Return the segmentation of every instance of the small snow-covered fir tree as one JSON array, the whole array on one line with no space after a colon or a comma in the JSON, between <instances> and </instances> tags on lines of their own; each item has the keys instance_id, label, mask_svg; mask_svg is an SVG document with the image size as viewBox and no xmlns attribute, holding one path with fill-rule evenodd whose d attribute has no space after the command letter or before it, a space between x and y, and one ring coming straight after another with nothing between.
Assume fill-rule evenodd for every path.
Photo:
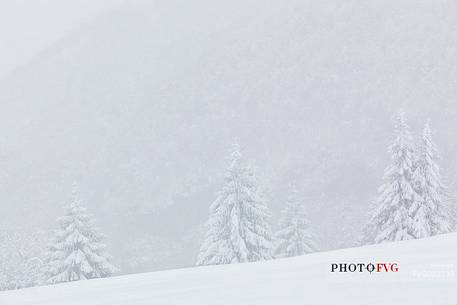
<instances>
[{"instance_id":1,"label":"small snow-covered fir tree","mask_svg":"<svg viewBox=\"0 0 457 305\"><path fill-rule=\"evenodd\" d=\"M312 231L308 220L303 201L299 199L298 193L296 189L292 189L288 197L285 208L282 212L279 224L279 229L275 236L276 245L275 252L275 256L276 258L297 256L314 252L319 249L315 240L315 236Z\"/></svg>"},{"instance_id":2,"label":"small snow-covered fir tree","mask_svg":"<svg viewBox=\"0 0 457 305\"><path fill-rule=\"evenodd\" d=\"M371 220L367 222L366 222L362 229L357 241L356 244L360 246L372 244L373 243L377 233L377 229L372 221L374 214L376 211L378 206L377 201L378 200L372 200L369 206L368 211L365 218Z\"/></svg>"},{"instance_id":3,"label":"small snow-covered fir tree","mask_svg":"<svg viewBox=\"0 0 457 305\"><path fill-rule=\"evenodd\" d=\"M104 277L108 277L118 270L112 265L110 261L110 257L105 254L105 250L106 246L103 242L103 236L93 227L92 218L88 215L86 210L81 204L76 187L74 184L72 199L63 217L59 218L59 224L60 228L55 233L54 239L49 247L49 251L46 263L46 282L51 284L53 283L66 282Z\"/></svg>"},{"instance_id":4,"label":"small snow-covered fir tree","mask_svg":"<svg viewBox=\"0 0 457 305\"><path fill-rule=\"evenodd\" d=\"M197 259L197 265L209 265L226 264L267 260L272 258L272 235L269 222L271 217L268 209L262 197L257 180L252 169L245 165L241 154L236 144L231 155L231 162L225 177L225 185L214 202L210 207L210 215L206 225L206 234Z\"/></svg>"},{"instance_id":5,"label":"small snow-covered fir tree","mask_svg":"<svg viewBox=\"0 0 457 305\"><path fill-rule=\"evenodd\" d=\"M13 230L0 230L0 290L4 290L19 289L29 287L36 286L42 283L42 268L43 264L42 257L44 250L45 235L39 230L34 229L34 232L20 228L16 228Z\"/></svg>"},{"instance_id":6,"label":"small snow-covered fir tree","mask_svg":"<svg viewBox=\"0 0 457 305\"><path fill-rule=\"evenodd\" d=\"M414 167L415 153L411 135L403 112L400 112L396 118L395 135L394 142L390 145L389 150L391 154L392 163L386 170L384 176L385 183L379 188L378 207L374 212L369 224L370 230L368 230L372 235L372 239L371 243L380 243L390 241L398 241L411 239L415 239L415 231L411 211L411 207L416 199L418 201L418 195L415 190L412 179Z\"/></svg>"},{"instance_id":7,"label":"small snow-covered fir tree","mask_svg":"<svg viewBox=\"0 0 457 305\"><path fill-rule=\"evenodd\" d=\"M437 163L438 155L437 147L433 141L429 122L427 122L423 130L422 137L418 147L418 151L414 174L413 173L414 184L416 191L421 197L414 201L411 207L411 214L413 214L413 225L414 229L413 233L416 238L421 238L451 231L449 221L445 207L443 203L443 193L444 189L441 178L439 167Z\"/></svg>"}]
</instances>

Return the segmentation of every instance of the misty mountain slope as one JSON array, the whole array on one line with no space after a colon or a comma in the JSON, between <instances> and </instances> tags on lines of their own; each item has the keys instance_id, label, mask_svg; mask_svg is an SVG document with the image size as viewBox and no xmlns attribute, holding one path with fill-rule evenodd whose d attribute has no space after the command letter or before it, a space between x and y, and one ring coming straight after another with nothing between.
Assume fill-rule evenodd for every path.
<instances>
[{"instance_id":1,"label":"misty mountain slope","mask_svg":"<svg viewBox=\"0 0 457 305\"><path fill-rule=\"evenodd\" d=\"M307 302L314 304L356 304L391 305L418 304L454 305L457 301L455 293L457 259L455 255L457 248L457 234L448 234L427 239L340 250L266 262L194 268L133 275L98 280L94 280L14 291L0 293L1 305L126 305L144 305L149 304L166 305L226 305L274 305L281 304L288 305L303 304ZM332 263L371 263L397 263L399 268L397 273L330 273Z\"/></svg>"},{"instance_id":2,"label":"misty mountain slope","mask_svg":"<svg viewBox=\"0 0 457 305\"><path fill-rule=\"evenodd\" d=\"M442 166L449 177L457 161L457 143L450 140L456 127L457 21L454 17L455 3L447 1L320 1L206 1L128 1L121 9L107 12L36 56L33 61L0 82L0 127L3 131L0 137L0 186L1 212L8 222L20 218L32 226L49 227L67 199L72 181L79 180L85 201L109 239L115 256L125 239L161 231L161 225L179 226L194 236L198 225L204 222L208 207L220 185L230 144L237 138L246 155L257 167L266 189L270 205L275 213L283 207L286 185L295 180L306 196L310 217L320 235L323 250L353 244L388 161L386 149L392 130L391 116L400 106L406 109L415 130L430 116L443 155ZM177 265L192 265L194 257L176 260ZM191 219L189 213L169 213L183 210L196 210ZM164 238L177 238L164 232Z\"/></svg>"}]
</instances>

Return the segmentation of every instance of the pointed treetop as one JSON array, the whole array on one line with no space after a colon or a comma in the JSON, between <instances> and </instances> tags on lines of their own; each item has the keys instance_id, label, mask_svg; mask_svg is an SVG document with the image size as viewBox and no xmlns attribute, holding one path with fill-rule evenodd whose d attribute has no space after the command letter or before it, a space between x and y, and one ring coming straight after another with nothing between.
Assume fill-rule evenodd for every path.
<instances>
[{"instance_id":1,"label":"pointed treetop","mask_svg":"<svg viewBox=\"0 0 457 305\"><path fill-rule=\"evenodd\" d=\"M230 161L232 165L232 166L237 163L239 162L239 161L242 157L240 146L238 143L238 142L235 138L235 142L232 144L230 157Z\"/></svg>"},{"instance_id":2,"label":"pointed treetop","mask_svg":"<svg viewBox=\"0 0 457 305\"><path fill-rule=\"evenodd\" d=\"M295 182L290 182L288 186L289 193L288 198L291 199L297 199L299 191L298 193L297 187Z\"/></svg>"},{"instance_id":3,"label":"pointed treetop","mask_svg":"<svg viewBox=\"0 0 457 305\"><path fill-rule=\"evenodd\" d=\"M235 139L234 143L232 145L232 155L241 155L241 151L239 143L237 139Z\"/></svg>"},{"instance_id":4,"label":"pointed treetop","mask_svg":"<svg viewBox=\"0 0 457 305\"><path fill-rule=\"evenodd\" d=\"M395 114L396 121L397 120L401 122L402 120L403 122L406 121L406 112L402 109L404 108L400 108Z\"/></svg>"},{"instance_id":5,"label":"pointed treetop","mask_svg":"<svg viewBox=\"0 0 457 305\"><path fill-rule=\"evenodd\" d=\"M400 109L396 115L395 120L396 121L395 128L397 131L408 130L409 128L405 112L401 109Z\"/></svg>"},{"instance_id":6,"label":"pointed treetop","mask_svg":"<svg viewBox=\"0 0 457 305\"><path fill-rule=\"evenodd\" d=\"M389 147L389 152L394 153L400 151L406 150L410 153L412 153L413 147L413 140L409 128L405 114L401 109L397 114L395 120L394 139L392 143ZM410 156L404 156L408 158Z\"/></svg>"},{"instance_id":7,"label":"pointed treetop","mask_svg":"<svg viewBox=\"0 0 457 305\"><path fill-rule=\"evenodd\" d=\"M81 200L79 196L80 190L79 184L77 181L73 181L72 185L71 194L71 199L69 205L72 206L79 205L81 204Z\"/></svg>"},{"instance_id":8,"label":"pointed treetop","mask_svg":"<svg viewBox=\"0 0 457 305\"><path fill-rule=\"evenodd\" d=\"M432 138L432 130L430 126L430 119L428 119L425 124L422 133L422 144L421 144L419 149L421 153L427 155L428 158L433 158L440 159L440 157L438 152L437 147Z\"/></svg>"},{"instance_id":9,"label":"pointed treetop","mask_svg":"<svg viewBox=\"0 0 457 305\"><path fill-rule=\"evenodd\" d=\"M430 138L431 136L431 134L430 119L427 119L427 120L424 126L423 133L423 138Z\"/></svg>"},{"instance_id":10,"label":"pointed treetop","mask_svg":"<svg viewBox=\"0 0 457 305\"><path fill-rule=\"evenodd\" d=\"M77 181L73 181L72 186L72 196L75 197L79 192L79 183Z\"/></svg>"}]
</instances>

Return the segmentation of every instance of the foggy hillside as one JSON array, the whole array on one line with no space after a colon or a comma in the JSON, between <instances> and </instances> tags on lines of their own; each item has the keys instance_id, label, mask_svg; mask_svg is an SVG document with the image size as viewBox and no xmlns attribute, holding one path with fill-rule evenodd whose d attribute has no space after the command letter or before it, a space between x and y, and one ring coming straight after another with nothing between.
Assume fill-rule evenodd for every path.
<instances>
[{"instance_id":1,"label":"foggy hillside","mask_svg":"<svg viewBox=\"0 0 457 305\"><path fill-rule=\"evenodd\" d=\"M0 166L0 211L7 227L19 224L30 229L52 229L64 203L68 200L72 181L79 181L83 200L108 238L111 251L119 263L133 245L147 238L154 261L137 269L131 265L123 270L145 271L193 264L201 224L206 220L209 207L221 185L230 145L237 140L247 159L254 163L268 195L268 204L277 215L285 200L287 184L295 181L306 197L309 214L324 250L354 245L388 162L387 146L392 134L392 115L400 108L404 109L416 134L429 117L442 156L441 165L445 176L454 178L457 165L457 34L456 3L449 1L266 1L262 0L206 1L128 1L118 10L107 11L34 57L30 63L1 80L0 85Z\"/></svg>"},{"instance_id":2,"label":"foggy hillside","mask_svg":"<svg viewBox=\"0 0 457 305\"><path fill-rule=\"evenodd\" d=\"M127 304L136 305L151 304L196 305L225 304L250 305L303 304L303 300L312 300L312 304L347 304L400 305L407 304L428 305L432 296L434 305L454 305L457 299L455 294L456 276L456 259L455 255L457 234L445 234L436 237L418 240L347 249L264 262L180 269L69 283L14 291L0 292L0 299L4 305L120 305ZM395 264L398 268L396 272L389 271L373 272L331 272L332 264L336 261L354 262Z\"/></svg>"}]
</instances>

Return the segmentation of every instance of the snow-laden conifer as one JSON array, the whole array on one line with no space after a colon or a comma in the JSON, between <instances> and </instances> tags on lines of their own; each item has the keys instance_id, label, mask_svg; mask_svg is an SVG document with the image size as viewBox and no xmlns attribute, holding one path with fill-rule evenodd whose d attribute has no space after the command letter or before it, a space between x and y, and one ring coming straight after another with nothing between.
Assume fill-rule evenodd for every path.
<instances>
[{"instance_id":1,"label":"snow-laden conifer","mask_svg":"<svg viewBox=\"0 0 457 305\"><path fill-rule=\"evenodd\" d=\"M20 228L16 228L13 230L4 230L0 229L0 291L5 290L18 289L40 285L42 282L42 271L43 263L42 256L44 252L45 236L42 231L38 230L31 231Z\"/></svg>"},{"instance_id":2,"label":"snow-laden conifer","mask_svg":"<svg viewBox=\"0 0 457 305\"><path fill-rule=\"evenodd\" d=\"M279 258L296 256L314 252L318 250L318 247L315 238L315 236L310 227L310 226L305 209L304 202L300 199L296 189L292 189L288 197L284 210L282 211L279 223L279 229L275 236L276 245L275 252L275 257Z\"/></svg>"},{"instance_id":3,"label":"snow-laden conifer","mask_svg":"<svg viewBox=\"0 0 457 305\"><path fill-rule=\"evenodd\" d=\"M380 243L390 241L395 241L406 240L415 238L415 232L411 207L418 196L413 185L413 175L415 155L415 151L408 125L406 121L404 113L400 112L396 119L395 134L395 138L389 149L391 156L391 165L385 170L384 179L384 184L379 188L378 208L375 210L368 226L371 226L370 232L373 236L372 243Z\"/></svg>"},{"instance_id":4,"label":"snow-laden conifer","mask_svg":"<svg viewBox=\"0 0 457 305\"><path fill-rule=\"evenodd\" d=\"M46 273L47 283L53 283L66 282L104 277L108 277L118 270L110 261L110 257L105 254L105 250L106 246L103 242L103 236L94 228L92 218L88 215L86 210L82 205L78 195L76 187L74 185L72 199L65 212L64 216L59 218L59 228L56 232L50 246L46 264Z\"/></svg>"},{"instance_id":5,"label":"snow-laden conifer","mask_svg":"<svg viewBox=\"0 0 457 305\"><path fill-rule=\"evenodd\" d=\"M237 145L235 145L231 157L230 165L225 176L225 183L217 198L210 207L210 215L205 227L206 233L197 260L197 265L208 265L227 264L272 259L272 236L269 222L271 217L259 188L258 182L253 171L244 161Z\"/></svg>"},{"instance_id":6,"label":"snow-laden conifer","mask_svg":"<svg viewBox=\"0 0 457 305\"><path fill-rule=\"evenodd\" d=\"M428 121L423 130L422 137L417 149L418 153L413 176L415 188L420 197L414 201L411 207L411 214L414 215L413 220L413 233L416 238L422 238L450 231L450 226L443 200L444 190L439 167L437 163L438 156L438 151L436 146L432 139L432 135L429 123Z\"/></svg>"}]
</instances>

